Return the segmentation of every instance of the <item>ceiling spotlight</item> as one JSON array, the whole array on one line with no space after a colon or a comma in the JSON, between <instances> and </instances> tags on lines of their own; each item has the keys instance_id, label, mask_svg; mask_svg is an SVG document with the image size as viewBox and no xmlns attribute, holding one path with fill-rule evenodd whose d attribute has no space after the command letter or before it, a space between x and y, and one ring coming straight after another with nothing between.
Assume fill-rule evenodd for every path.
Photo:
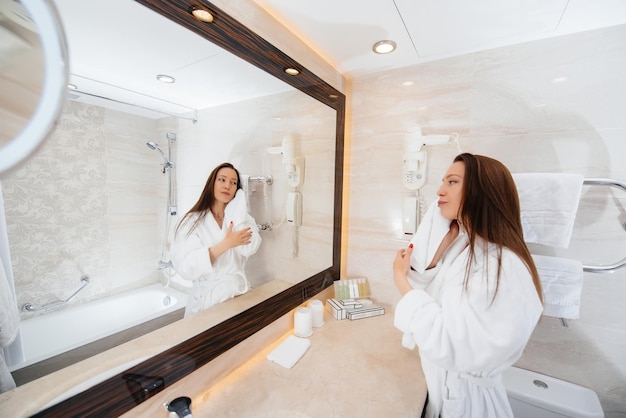
<instances>
[{"instance_id":1,"label":"ceiling spotlight","mask_svg":"<svg viewBox=\"0 0 626 418\"><path fill-rule=\"evenodd\" d=\"M300 72L300 71L294 68L293 68L289 67L291 68L287 68L283 71L289 75L295 76L301 73Z\"/></svg>"},{"instance_id":2,"label":"ceiling spotlight","mask_svg":"<svg viewBox=\"0 0 626 418\"><path fill-rule=\"evenodd\" d=\"M171 76L167 75L160 74L156 76L156 79L164 83L166 83L170 84L175 83L175 78Z\"/></svg>"},{"instance_id":3,"label":"ceiling spotlight","mask_svg":"<svg viewBox=\"0 0 626 418\"><path fill-rule=\"evenodd\" d=\"M67 88L71 90L78 90L78 89L77 85L73 84L74 83L69 83L68 85L67 83Z\"/></svg>"},{"instance_id":4,"label":"ceiling spotlight","mask_svg":"<svg viewBox=\"0 0 626 418\"><path fill-rule=\"evenodd\" d=\"M394 41L388 40L384 40L377 42L373 45L372 49L375 53L380 54L387 54L393 52L396 48L396 44Z\"/></svg>"},{"instance_id":5,"label":"ceiling spotlight","mask_svg":"<svg viewBox=\"0 0 626 418\"><path fill-rule=\"evenodd\" d=\"M203 9L197 8L192 8L191 13L196 19L204 22L211 23L212 23L214 18L212 14L208 11Z\"/></svg>"}]
</instances>

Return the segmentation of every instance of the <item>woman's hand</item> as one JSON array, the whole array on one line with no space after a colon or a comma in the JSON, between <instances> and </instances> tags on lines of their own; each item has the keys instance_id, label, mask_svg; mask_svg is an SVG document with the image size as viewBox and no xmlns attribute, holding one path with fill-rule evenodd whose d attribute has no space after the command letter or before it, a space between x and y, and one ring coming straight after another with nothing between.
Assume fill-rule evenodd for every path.
<instances>
[{"instance_id":1,"label":"woman's hand","mask_svg":"<svg viewBox=\"0 0 626 418\"><path fill-rule=\"evenodd\" d=\"M234 226L231 220L227 229L226 236L224 240L228 248L232 248L243 245L247 245L251 242L252 232L253 234L251 227L246 227L240 230L235 231L233 230Z\"/></svg>"},{"instance_id":2,"label":"woman's hand","mask_svg":"<svg viewBox=\"0 0 626 418\"><path fill-rule=\"evenodd\" d=\"M393 272L395 285L402 295L406 294L413 289L408 280L408 274L410 267L410 261L413 248L413 244L410 244L408 248L400 250L397 253L393 265Z\"/></svg>"},{"instance_id":3,"label":"woman's hand","mask_svg":"<svg viewBox=\"0 0 626 418\"><path fill-rule=\"evenodd\" d=\"M220 242L208 250L211 263L214 263L216 259L229 249L239 246L250 244L253 231L250 227L246 227L240 230L234 231L233 228L234 226L232 220L228 226L225 238Z\"/></svg>"}]
</instances>

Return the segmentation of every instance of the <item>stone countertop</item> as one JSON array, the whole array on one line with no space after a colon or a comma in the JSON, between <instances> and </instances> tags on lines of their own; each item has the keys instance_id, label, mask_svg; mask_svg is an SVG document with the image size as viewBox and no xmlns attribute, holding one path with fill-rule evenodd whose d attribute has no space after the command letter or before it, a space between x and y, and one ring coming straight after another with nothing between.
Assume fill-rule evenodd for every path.
<instances>
[{"instance_id":1,"label":"stone countertop","mask_svg":"<svg viewBox=\"0 0 626 418\"><path fill-rule=\"evenodd\" d=\"M319 328L314 328L314 333L309 338L311 345L302 358L290 370L266 359L267 355L293 332L288 333L264 349L227 377L206 390L201 397L196 397L192 406L192 414L199 417L313 417L419 417L426 397L426 384L421 370L418 352L405 349L401 344L401 334L393 325L393 314L387 307L385 315L357 320L334 320L327 311L324 315L325 324Z\"/></svg>"}]
</instances>

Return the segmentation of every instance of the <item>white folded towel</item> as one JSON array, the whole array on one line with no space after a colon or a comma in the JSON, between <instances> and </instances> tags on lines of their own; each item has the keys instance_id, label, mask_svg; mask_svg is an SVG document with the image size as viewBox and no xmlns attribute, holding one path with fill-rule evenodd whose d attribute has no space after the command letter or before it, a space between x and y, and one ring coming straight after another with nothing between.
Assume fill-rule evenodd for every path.
<instances>
[{"instance_id":1,"label":"white folded towel","mask_svg":"<svg viewBox=\"0 0 626 418\"><path fill-rule=\"evenodd\" d=\"M534 243L563 248L567 248L571 237L584 179L582 175L562 173L515 173L513 175L519 194L521 210L521 217L525 242Z\"/></svg>"},{"instance_id":2,"label":"white folded towel","mask_svg":"<svg viewBox=\"0 0 626 418\"><path fill-rule=\"evenodd\" d=\"M310 345L310 341L305 338L298 337L294 335L290 335L281 344L268 354L267 359L286 368L292 368L308 349Z\"/></svg>"},{"instance_id":3,"label":"white folded towel","mask_svg":"<svg viewBox=\"0 0 626 418\"><path fill-rule=\"evenodd\" d=\"M414 245L411 261L411 266L422 275L432 260L443 239L449 231L451 221L442 216L436 200L428 208L415 233L410 242Z\"/></svg>"},{"instance_id":4,"label":"white folded towel","mask_svg":"<svg viewBox=\"0 0 626 418\"><path fill-rule=\"evenodd\" d=\"M580 300L583 280L583 267L581 262L576 260L532 254L541 282L543 292L544 310L544 315L560 318L571 319L579 319Z\"/></svg>"}]
</instances>

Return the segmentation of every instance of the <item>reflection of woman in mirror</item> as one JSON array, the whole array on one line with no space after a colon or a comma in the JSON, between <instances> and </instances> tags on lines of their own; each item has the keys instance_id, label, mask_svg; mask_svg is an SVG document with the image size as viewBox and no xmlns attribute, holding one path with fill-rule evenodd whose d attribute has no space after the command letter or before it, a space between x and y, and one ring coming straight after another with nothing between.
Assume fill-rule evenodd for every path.
<instances>
[{"instance_id":1,"label":"reflection of woman in mirror","mask_svg":"<svg viewBox=\"0 0 626 418\"><path fill-rule=\"evenodd\" d=\"M256 252L260 245L261 239L256 222L248 213L246 196L242 188L239 173L231 163L222 163L212 171L198 200L179 222L176 229L171 254L173 265L182 278L193 281L193 290L185 312L186 317L212 306L247 292L250 287L244 271L245 263L248 257Z\"/></svg>"}]
</instances>

